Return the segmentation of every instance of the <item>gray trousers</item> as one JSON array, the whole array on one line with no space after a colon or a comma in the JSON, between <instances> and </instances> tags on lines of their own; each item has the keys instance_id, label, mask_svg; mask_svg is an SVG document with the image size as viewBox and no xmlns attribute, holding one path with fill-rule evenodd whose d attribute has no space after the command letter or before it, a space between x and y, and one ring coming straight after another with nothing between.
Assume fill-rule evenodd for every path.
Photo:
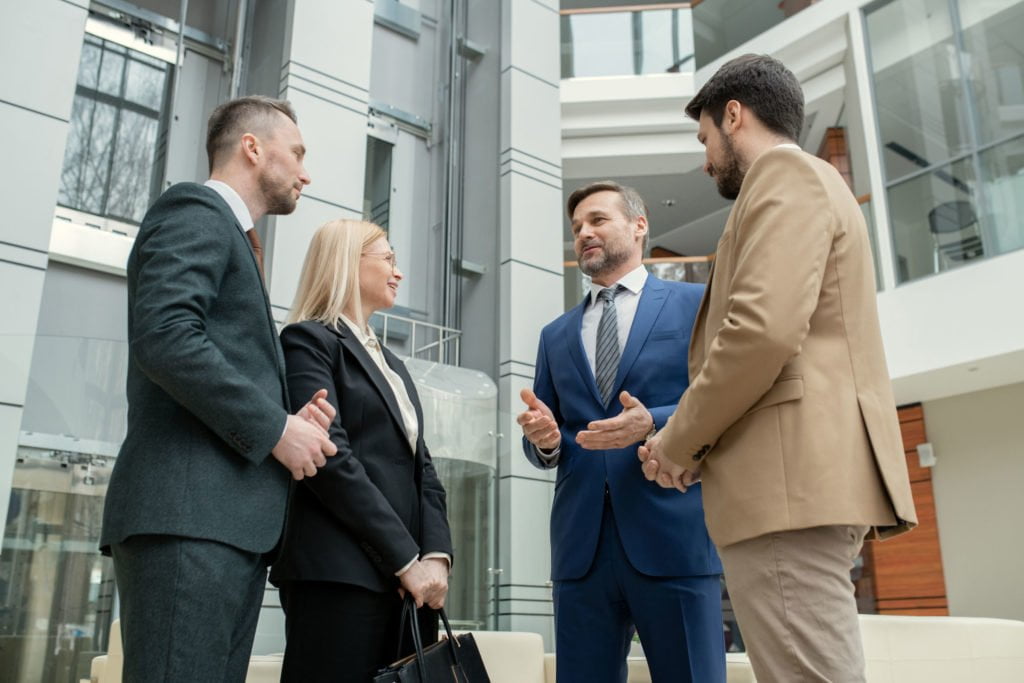
<instances>
[{"instance_id":1,"label":"gray trousers","mask_svg":"<svg viewBox=\"0 0 1024 683\"><path fill-rule=\"evenodd\" d=\"M863 526L834 525L768 534L719 548L729 594L758 683L863 683L865 665L856 604L850 573L868 528Z\"/></svg>"},{"instance_id":2,"label":"gray trousers","mask_svg":"<svg viewBox=\"0 0 1024 683\"><path fill-rule=\"evenodd\" d=\"M244 683L266 580L266 563L263 554L247 552L218 542L174 536L137 535L111 547L120 602L124 657L123 680L127 683Z\"/></svg>"}]
</instances>

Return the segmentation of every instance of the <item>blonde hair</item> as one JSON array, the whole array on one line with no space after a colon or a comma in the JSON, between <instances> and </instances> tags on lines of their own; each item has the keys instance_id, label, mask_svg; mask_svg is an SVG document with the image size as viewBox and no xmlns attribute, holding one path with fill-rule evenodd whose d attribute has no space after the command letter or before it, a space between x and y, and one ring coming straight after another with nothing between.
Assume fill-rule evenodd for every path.
<instances>
[{"instance_id":1,"label":"blonde hair","mask_svg":"<svg viewBox=\"0 0 1024 683\"><path fill-rule=\"evenodd\" d=\"M305 258L296 295L287 322L293 323L312 319L336 327L344 310L351 308L356 319L352 321L361 327L367 323L363 318L359 286L359 266L361 253L371 244L386 235L385 231L375 224L365 221L344 219L327 222L318 228L311 241Z\"/></svg>"}]
</instances>

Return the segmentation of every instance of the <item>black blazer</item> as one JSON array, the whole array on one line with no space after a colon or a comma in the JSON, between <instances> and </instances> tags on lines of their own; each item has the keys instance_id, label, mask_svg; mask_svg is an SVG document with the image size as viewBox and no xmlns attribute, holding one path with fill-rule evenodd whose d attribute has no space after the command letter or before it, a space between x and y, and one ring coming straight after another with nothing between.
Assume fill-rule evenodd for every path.
<instances>
[{"instance_id":1,"label":"black blazer","mask_svg":"<svg viewBox=\"0 0 1024 683\"><path fill-rule=\"evenodd\" d=\"M129 365L127 378L128 426L107 490L101 541L104 550L134 534L168 534L219 541L250 552L267 552L277 544L283 528L290 474L269 454L283 433L288 407L283 356L267 297L252 250L228 205L213 189L195 183L181 183L167 190L146 213L127 264Z\"/></svg>"},{"instance_id":2,"label":"black blazer","mask_svg":"<svg viewBox=\"0 0 1024 683\"><path fill-rule=\"evenodd\" d=\"M329 434L339 450L315 476L294 484L281 552L271 571L271 582L298 580L343 582L382 592L393 590L399 584L394 574L416 556L431 552L452 553L444 489L438 478L422 436L422 412L414 384L401 360L384 348L386 363L400 375L412 400L421 428L414 455L410 448L396 399L386 380L360 342L341 320L337 330L318 322L308 321L286 327L281 334L287 366L288 389L293 398L311 394L320 387L328 389L328 401L338 409Z\"/></svg>"}]
</instances>

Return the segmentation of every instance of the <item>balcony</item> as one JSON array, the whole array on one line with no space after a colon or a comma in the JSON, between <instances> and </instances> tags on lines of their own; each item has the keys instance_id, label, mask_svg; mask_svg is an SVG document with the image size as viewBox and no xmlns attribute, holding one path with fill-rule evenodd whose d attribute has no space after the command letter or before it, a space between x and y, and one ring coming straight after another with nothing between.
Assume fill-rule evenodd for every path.
<instances>
[{"instance_id":1,"label":"balcony","mask_svg":"<svg viewBox=\"0 0 1024 683\"><path fill-rule=\"evenodd\" d=\"M693 32L690 3L668 3L633 8L627 7L561 9L561 30L562 78L637 75L690 72L694 70Z\"/></svg>"}]
</instances>

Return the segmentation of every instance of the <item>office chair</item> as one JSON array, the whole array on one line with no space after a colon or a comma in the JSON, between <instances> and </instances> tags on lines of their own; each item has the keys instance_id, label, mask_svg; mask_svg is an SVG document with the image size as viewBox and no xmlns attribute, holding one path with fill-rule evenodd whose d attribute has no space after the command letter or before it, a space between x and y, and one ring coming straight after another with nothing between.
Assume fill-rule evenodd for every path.
<instances>
[{"instance_id":1,"label":"office chair","mask_svg":"<svg viewBox=\"0 0 1024 683\"><path fill-rule=\"evenodd\" d=\"M940 203L928 213L929 226L934 245L934 272L939 272L984 255L984 251L979 222L971 202L962 200Z\"/></svg>"}]
</instances>

